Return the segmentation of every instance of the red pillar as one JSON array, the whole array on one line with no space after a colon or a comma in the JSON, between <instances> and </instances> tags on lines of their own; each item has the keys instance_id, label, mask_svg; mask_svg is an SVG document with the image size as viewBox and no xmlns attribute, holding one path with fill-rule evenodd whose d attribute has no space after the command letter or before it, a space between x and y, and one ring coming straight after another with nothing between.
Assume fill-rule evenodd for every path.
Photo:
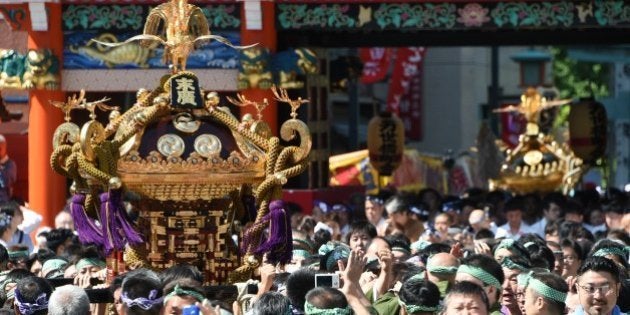
<instances>
[{"instance_id":1,"label":"red pillar","mask_svg":"<svg viewBox=\"0 0 630 315\"><path fill-rule=\"evenodd\" d=\"M245 12L245 3L242 4L241 19L241 45L248 45L258 43L259 47L267 47L271 52L275 52L277 45L277 37L275 23L275 4L271 1L261 1L262 21L262 30L248 30ZM277 103L274 99L273 93L269 90L264 90L256 88L251 88L246 90L240 91L247 99L255 101L261 101L265 98L269 100L269 104L263 112L263 118L275 135L278 131ZM241 114L250 113L256 118L256 110L251 107L241 108Z\"/></svg>"},{"instance_id":2,"label":"red pillar","mask_svg":"<svg viewBox=\"0 0 630 315\"><path fill-rule=\"evenodd\" d=\"M54 226L54 216L64 207L66 192L66 183L63 177L53 172L49 163L52 150L52 137L55 130L63 121L63 115L61 111L50 104L49 100L64 101L65 96L63 91L37 90L32 90L29 94L30 105L28 135L29 142L28 147L29 153L28 157L29 171L29 200L30 207L39 212L44 218L42 225ZM28 49L40 49L47 48L52 50L54 55L58 57L61 72L63 51L62 14L61 3L46 3L48 24L48 31L37 31L29 30L28 43Z\"/></svg>"}]
</instances>

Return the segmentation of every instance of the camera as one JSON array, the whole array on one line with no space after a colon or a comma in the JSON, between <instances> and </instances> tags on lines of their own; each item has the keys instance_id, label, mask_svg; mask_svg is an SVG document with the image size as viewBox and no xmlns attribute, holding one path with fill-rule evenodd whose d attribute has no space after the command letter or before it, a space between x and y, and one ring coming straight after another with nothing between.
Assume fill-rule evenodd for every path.
<instances>
[{"instance_id":1,"label":"camera","mask_svg":"<svg viewBox=\"0 0 630 315\"><path fill-rule=\"evenodd\" d=\"M315 286L318 287L325 287L338 288L340 287L340 283L339 274L316 274L315 279Z\"/></svg>"}]
</instances>

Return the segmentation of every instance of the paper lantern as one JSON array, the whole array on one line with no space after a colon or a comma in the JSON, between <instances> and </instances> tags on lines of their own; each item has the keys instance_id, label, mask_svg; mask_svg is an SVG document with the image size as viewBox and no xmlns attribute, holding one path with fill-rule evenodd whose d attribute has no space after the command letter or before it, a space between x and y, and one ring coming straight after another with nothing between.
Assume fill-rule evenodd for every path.
<instances>
[{"instance_id":1,"label":"paper lantern","mask_svg":"<svg viewBox=\"0 0 630 315\"><path fill-rule=\"evenodd\" d=\"M401 119L389 112L384 112L371 119L368 125L368 136L367 140L370 162L373 167L378 171L380 176L390 176L399 165L402 159L402 155L404 150L404 126Z\"/></svg>"},{"instance_id":2,"label":"paper lantern","mask_svg":"<svg viewBox=\"0 0 630 315\"><path fill-rule=\"evenodd\" d=\"M570 146L576 156L584 160L585 163L592 163L599 158L604 155L606 149L607 131L607 117L605 107L593 98L586 98L571 106L569 117Z\"/></svg>"}]
</instances>

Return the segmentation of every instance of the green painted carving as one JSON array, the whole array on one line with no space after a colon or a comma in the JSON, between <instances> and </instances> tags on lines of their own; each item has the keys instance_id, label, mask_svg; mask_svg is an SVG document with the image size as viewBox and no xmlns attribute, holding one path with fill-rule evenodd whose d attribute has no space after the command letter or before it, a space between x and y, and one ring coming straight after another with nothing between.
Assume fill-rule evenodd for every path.
<instances>
[{"instance_id":1,"label":"green painted carving","mask_svg":"<svg viewBox=\"0 0 630 315\"><path fill-rule=\"evenodd\" d=\"M568 27L572 25L575 17L574 13L575 9L574 4L569 2L554 2L532 3L504 3L500 3L492 10L491 15L495 24L499 27L532 27L555 26L563 26Z\"/></svg>"},{"instance_id":2,"label":"green painted carving","mask_svg":"<svg viewBox=\"0 0 630 315\"><path fill-rule=\"evenodd\" d=\"M23 87L26 89L45 89L54 90L59 89L60 85L59 68L59 59L54 55L50 49L44 49L36 50L30 49L26 55L26 70L23 77Z\"/></svg>"},{"instance_id":3,"label":"green painted carving","mask_svg":"<svg viewBox=\"0 0 630 315\"><path fill-rule=\"evenodd\" d=\"M64 25L66 30L84 30L89 29L112 30L141 30L143 27L143 17L146 15L142 6L138 5L127 5L123 6L119 5L98 6L94 5L70 5L65 8L63 15Z\"/></svg>"},{"instance_id":4,"label":"green painted carving","mask_svg":"<svg viewBox=\"0 0 630 315\"><path fill-rule=\"evenodd\" d=\"M630 6L624 3L627 1L595 1L595 9L594 16L600 26L611 26L619 24L626 23L630 22Z\"/></svg>"},{"instance_id":5,"label":"green painted carving","mask_svg":"<svg viewBox=\"0 0 630 315\"><path fill-rule=\"evenodd\" d=\"M201 8L204 14L208 20L210 28L221 28L223 29L236 28L240 27L240 21L238 17L239 13L239 7L235 5L217 5L215 6L208 6Z\"/></svg>"},{"instance_id":6,"label":"green painted carving","mask_svg":"<svg viewBox=\"0 0 630 315\"><path fill-rule=\"evenodd\" d=\"M25 56L21 54L14 50L0 50L0 88L11 88L22 89L22 78L24 74L25 70Z\"/></svg>"},{"instance_id":7,"label":"green painted carving","mask_svg":"<svg viewBox=\"0 0 630 315\"><path fill-rule=\"evenodd\" d=\"M60 80L59 77L59 63L58 58L54 55L50 49L42 49L38 50L30 49L25 56L13 50L0 50L0 88L29 89L58 89Z\"/></svg>"},{"instance_id":8,"label":"green painted carving","mask_svg":"<svg viewBox=\"0 0 630 315\"><path fill-rule=\"evenodd\" d=\"M278 19L284 29L298 29L304 27L318 27L341 28L354 28L357 24L356 19L348 15L349 5L339 5L341 4L311 6L303 5L294 5L278 4Z\"/></svg>"},{"instance_id":9,"label":"green painted carving","mask_svg":"<svg viewBox=\"0 0 630 315\"><path fill-rule=\"evenodd\" d=\"M381 29L389 28L452 28L456 22L456 5L451 3L433 4L422 4L412 5L406 4L381 4L378 9L374 12L374 18Z\"/></svg>"}]
</instances>

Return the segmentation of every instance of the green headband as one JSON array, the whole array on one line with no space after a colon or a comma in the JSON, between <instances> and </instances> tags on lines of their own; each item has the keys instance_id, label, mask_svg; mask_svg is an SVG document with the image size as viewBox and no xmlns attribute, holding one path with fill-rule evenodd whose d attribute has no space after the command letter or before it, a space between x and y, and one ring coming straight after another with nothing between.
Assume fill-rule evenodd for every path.
<instances>
[{"instance_id":1,"label":"green headband","mask_svg":"<svg viewBox=\"0 0 630 315\"><path fill-rule=\"evenodd\" d=\"M605 248L601 248L594 253L593 256L606 257L604 256L611 255L616 255L625 259L626 255L625 249L623 249L616 247L607 247Z\"/></svg>"},{"instance_id":2,"label":"green headband","mask_svg":"<svg viewBox=\"0 0 630 315\"><path fill-rule=\"evenodd\" d=\"M75 268L79 271L85 267L90 266L96 266L102 268L106 267L106 263L101 260L93 258L82 258L84 259L80 259L75 265Z\"/></svg>"},{"instance_id":3,"label":"green headband","mask_svg":"<svg viewBox=\"0 0 630 315\"><path fill-rule=\"evenodd\" d=\"M494 251L494 255L496 255L497 251L501 249L507 249L511 251L514 247L515 241L512 239L503 239L497 246Z\"/></svg>"},{"instance_id":4,"label":"green headband","mask_svg":"<svg viewBox=\"0 0 630 315\"><path fill-rule=\"evenodd\" d=\"M458 268L457 273L463 273L468 274L483 282L485 284L493 286L500 290L502 287L501 283L493 276L489 273L482 269L474 266L466 265L462 265Z\"/></svg>"},{"instance_id":5,"label":"green headband","mask_svg":"<svg viewBox=\"0 0 630 315\"><path fill-rule=\"evenodd\" d=\"M526 287L528 284L532 274L533 274L533 271L530 271L526 273L522 273L517 276L517 283L519 286Z\"/></svg>"},{"instance_id":6,"label":"green headband","mask_svg":"<svg viewBox=\"0 0 630 315\"><path fill-rule=\"evenodd\" d=\"M324 309L320 309L314 306L307 301L306 300L304 308L305 312L305 315L349 315L354 314L349 306L345 308Z\"/></svg>"},{"instance_id":7,"label":"green headband","mask_svg":"<svg viewBox=\"0 0 630 315\"><path fill-rule=\"evenodd\" d=\"M526 267L522 265L516 263L509 257L505 257L501 262L501 266L507 268L507 269L518 270L525 272L529 271L529 268Z\"/></svg>"},{"instance_id":8,"label":"green headband","mask_svg":"<svg viewBox=\"0 0 630 315\"><path fill-rule=\"evenodd\" d=\"M294 249L293 252L293 256L298 257L309 258L311 257L311 253L306 250L300 249Z\"/></svg>"},{"instance_id":9,"label":"green headband","mask_svg":"<svg viewBox=\"0 0 630 315\"><path fill-rule=\"evenodd\" d=\"M528 287L531 287L535 291L540 294L544 297L561 303L565 303L567 297L567 293L559 291L547 285L538 279L531 277L528 282Z\"/></svg>"},{"instance_id":10,"label":"green headband","mask_svg":"<svg viewBox=\"0 0 630 315\"><path fill-rule=\"evenodd\" d=\"M431 243L428 242L423 240L419 240L421 241L417 241L411 244L410 247L412 250L421 251L431 244Z\"/></svg>"},{"instance_id":11,"label":"green headband","mask_svg":"<svg viewBox=\"0 0 630 315\"><path fill-rule=\"evenodd\" d=\"M16 251L8 251L9 258L10 260L14 260L22 258L28 258L29 256L29 251L27 250L20 250Z\"/></svg>"},{"instance_id":12,"label":"green headband","mask_svg":"<svg viewBox=\"0 0 630 315\"><path fill-rule=\"evenodd\" d=\"M198 292L193 290L189 290L183 289L178 285L176 285L172 292L167 295L164 299L164 304L166 304L168 300L176 296L190 296L194 298L198 301L201 302L205 300L205 296Z\"/></svg>"},{"instance_id":13,"label":"green headband","mask_svg":"<svg viewBox=\"0 0 630 315\"><path fill-rule=\"evenodd\" d=\"M425 276L424 272L420 272L420 273L414 275L407 279L407 281L412 280L412 279L415 280L423 280L423 281L425 280Z\"/></svg>"},{"instance_id":14,"label":"green headband","mask_svg":"<svg viewBox=\"0 0 630 315\"><path fill-rule=\"evenodd\" d=\"M42 266L42 272L44 273L44 277L48 272L55 270L59 270L62 269L66 266L67 266L68 262L62 259L47 259Z\"/></svg>"},{"instance_id":15,"label":"green headband","mask_svg":"<svg viewBox=\"0 0 630 315\"><path fill-rule=\"evenodd\" d=\"M441 266L433 264L431 259L430 257L427 263L426 270L432 273L445 274L451 275L456 273L458 269L458 267L454 266Z\"/></svg>"},{"instance_id":16,"label":"green headband","mask_svg":"<svg viewBox=\"0 0 630 315\"><path fill-rule=\"evenodd\" d=\"M407 304L399 298L399 304L400 306L405 308L406 311L409 315L420 312L438 312L440 309L439 305L434 306L432 307L421 305L417 305Z\"/></svg>"}]
</instances>

